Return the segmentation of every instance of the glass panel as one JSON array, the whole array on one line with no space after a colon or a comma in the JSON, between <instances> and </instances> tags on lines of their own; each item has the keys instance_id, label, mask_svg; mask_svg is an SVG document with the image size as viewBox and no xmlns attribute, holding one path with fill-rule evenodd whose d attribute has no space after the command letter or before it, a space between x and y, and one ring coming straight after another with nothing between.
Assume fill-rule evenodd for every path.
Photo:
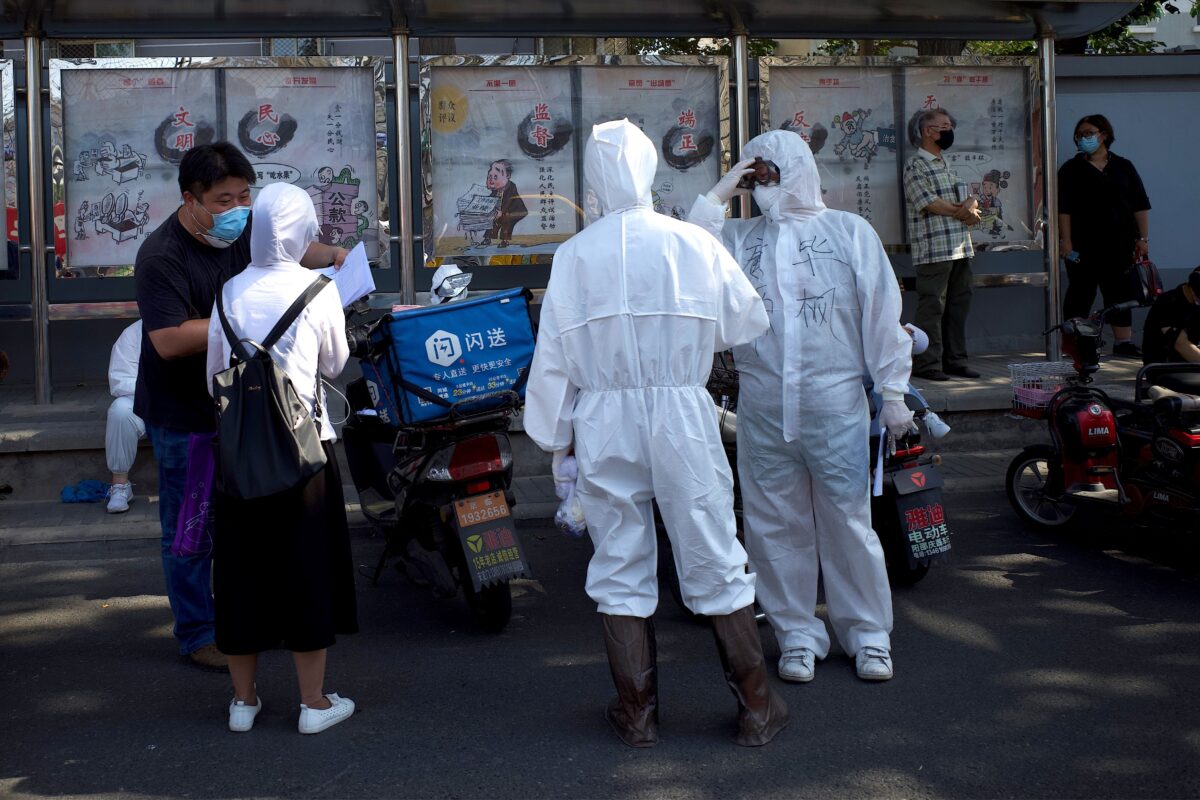
<instances>
[{"instance_id":1,"label":"glass panel","mask_svg":"<svg viewBox=\"0 0 1200 800\"><path fill-rule=\"evenodd\" d=\"M943 154L948 164L969 187L969 192L979 199L981 222L972 229L972 240L978 247L1033 241L1030 141L1030 100L1026 93L1031 81L1027 69L984 65L940 66L907 68L905 100L909 117L923 109L942 106L957 119L954 146Z\"/></svg>"},{"instance_id":2,"label":"glass panel","mask_svg":"<svg viewBox=\"0 0 1200 800\"><path fill-rule=\"evenodd\" d=\"M652 191L655 210L683 220L697 197L712 187L720 177L721 158L719 73L714 67L693 67L638 65L633 66L581 68L583 130L590 131L592 125L615 119L627 118L639 126L656 145L660 156ZM584 206L594 215L585 183Z\"/></svg>"},{"instance_id":3,"label":"glass panel","mask_svg":"<svg viewBox=\"0 0 1200 800\"><path fill-rule=\"evenodd\" d=\"M433 256L493 256L549 254L581 227L575 176L575 142L570 71L522 67L483 67L434 70L430 90L433 162Z\"/></svg>"},{"instance_id":4,"label":"glass panel","mask_svg":"<svg viewBox=\"0 0 1200 800\"><path fill-rule=\"evenodd\" d=\"M811 145L820 173L827 207L854 212L870 221L883 242L897 245L905 240L901 215L896 113L893 100L893 86L896 70L889 67L854 65L770 70L769 128L795 131Z\"/></svg>"},{"instance_id":5,"label":"glass panel","mask_svg":"<svg viewBox=\"0 0 1200 800\"><path fill-rule=\"evenodd\" d=\"M583 182L581 157L593 124L626 117L640 126L655 144L660 157L653 188L655 210L682 219L696 197L718 180L729 137L725 59L698 57L458 56L423 59L421 84L423 148L424 234L430 267L452 258L476 266L512 266L548 264L557 246L584 227L598 212ZM520 280L529 285L545 285L546 268L525 266L498 281ZM418 275L416 285L423 290L425 279Z\"/></svg>"},{"instance_id":6,"label":"glass panel","mask_svg":"<svg viewBox=\"0 0 1200 800\"><path fill-rule=\"evenodd\" d=\"M0 281L15 280L20 277L18 254L18 195L13 80L13 66L11 60L0 61L0 78L3 110L2 117L3 131L2 142L4 175L0 190L5 217L6 251L0 258Z\"/></svg>"},{"instance_id":7,"label":"glass panel","mask_svg":"<svg viewBox=\"0 0 1200 800\"><path fill-rule=\"evenodd\" d=\"M914 115L927 108L944 107L957 118L956 139L945 159L980 202L983 221L972 229L972 239L978 249L1041 248L1041 243L1033 228L1036 191L1035 173L1040 156L1032 127L1036 106L1035 59L964 57L898 61L885 58L767 57L760 62L764 127L795 130L811 144L820 170L825 201L830 207L859 214L870 221L888 248L902 249L907 239L903 217L904 200L900 177L903 162L917 151L908 141L907 126Z\"/></svg>"},{"instance_id":8,"label":"glass panel","mask_svg":"<svg viewBox=\"0 0 1200 800\"><path fill-rule=\"evenodd\" d=\"M220 127L216 104L216 73L210 70L96 69L72 69L61 72L64 138L62 160L65 177L65 220L55 226L66 231L68 256L59 271L59 277L131 275L138 248L145 237L179 207L177 168L188 148L218 140Z\"/></svg>"},{"instance_id":9,"label":"glass panel","mask_svg":"<svg viewBox=\"0 0 1200 800\"><path fill-rule=\"evenodd\" d=\"M304 187L314 201L321 226L320 240L328 244L349 248L364 241L369 259L379 258L379 194L376 178L375 78L372 69L295 68L226 69L226 120L235 144L249 157L258 174L258 186L281 181Z\"/></svg>"},{"instance_id":10,"label":"glass panel","mask_svg":"<svg viewBox=\"0 0 1200 800\"><path fill-rule=\"evenodd\" d=\"M356 57L301 59L252 58L52 60L50 73L55 241L59 278L129 276L141 241L179 207L178 164L187 148L224 138L236 143L259 169L260 185L284 179L309 189L323 216L322 240L347 245L363 240L375 267L390 266L388 249L379 247L380 231L387 232L387 176L385 90L382 59Z\"/></svg>"},{"instance_id":11,"label":"glass panel","mask_svg":"<svg viewBox=\"0 0 1200 800\"><path fill-rule=\"evenodd\" d=\"M107 57L133 57L135 54L135 46L133 40L128 41L106 42L96 42L94 49L94 54L96 58Z\"/></svg>"}]
</instances>

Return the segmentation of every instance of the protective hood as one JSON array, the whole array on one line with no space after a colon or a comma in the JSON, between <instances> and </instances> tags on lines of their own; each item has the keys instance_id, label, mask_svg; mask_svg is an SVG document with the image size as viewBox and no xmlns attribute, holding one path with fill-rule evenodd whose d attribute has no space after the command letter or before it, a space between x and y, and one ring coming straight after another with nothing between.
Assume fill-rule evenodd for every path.
<instances>
[{"instance_id":1,"label":"protective hood","mask_svg":"<svg viewBox=\"0 0 1200 800\"><path fill-rule=\"evenodd\" d=\"M251 266L262 268L297 265L311 243L316 239L319 230L314 206L307 192L296 186L285 183L274 183L261 188L252 206L253 220L250 243Z\"/></svg>"},{"instance_id":2,"label":"protective hood","mask_svg":"<svg viewBox=\"0 0 1200 800\"><path fill-rule=\"evenodd\" d=\"M822 200L820 180L813 154L808 144L797 134L791 131L773 130L762 134L750 140L742 151L742 158L761 157L776 164L780 172L780 198L767 215L772 219L807 219L815 216L827 208Z\"/></svg>"},{"instance_id":3,"label":"protective hood","mask_svg":"<svg viewBox=\"0 0 1200 800\"><path fill-rule=\"evenodd\" d=\"M652 207L651 189L657 166L657 154L653 143L641 130L626 119L595 125L585 147L584 162L584 174L587 185L595 193L603 213L607 214L628 208L641 206Z\"/></svg>"}]
</instances>

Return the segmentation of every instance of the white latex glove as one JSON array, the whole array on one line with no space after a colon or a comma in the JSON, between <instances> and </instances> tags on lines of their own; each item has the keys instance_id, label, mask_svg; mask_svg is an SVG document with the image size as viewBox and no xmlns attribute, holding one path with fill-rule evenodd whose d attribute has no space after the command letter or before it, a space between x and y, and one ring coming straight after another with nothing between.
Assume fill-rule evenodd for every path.
<instances>
[{"instance_id":1,"label":"white latex glove","mask_svg":"<svg viewBox=\"0 0 1200 800\"><path fill-rule=\"evenodd\" d=\"M722 205L728 203L737 192L746 190L739 190L737 185L745 176L753 171L754 157L737 162L709 191L706 196L714 202Z\"/></svg>"},{"instance_id":2,"label":"white latex glove","mask_svg":"<svg viewBox=\"0 0 1200 800\"><path fill-rule=\"evenodd\" d=\"M922 330L911 323L907 323L901 326L907 331L913 340L913 347L912 354L919 355L927 350L929 343L928 335Z\"/></svg>"},{"instance_id":3,"label":"white latex glove","mask_svg":"<svg viewBox=\"0 0 1200 800\"><path fill-rule=\"evenodd\" d=\"M893 441L906 435L912 427L913 413L902 400L885 400L879 416L879 422L881 429L886 431L889 440Z\"/></svg>"},{"instance_id":4,"label":"white latex glove","mask_svg":"<svg viewBox=\"0 0 1200 800\"><path fill-rule=\"evenodd\" d=\"M555 483L574 483L574 477L567 477L563 471L563 465L564 459L570 454L570 447L564 449L555 451L552 456L552 473Z\"/></svg>"}]
</instances>

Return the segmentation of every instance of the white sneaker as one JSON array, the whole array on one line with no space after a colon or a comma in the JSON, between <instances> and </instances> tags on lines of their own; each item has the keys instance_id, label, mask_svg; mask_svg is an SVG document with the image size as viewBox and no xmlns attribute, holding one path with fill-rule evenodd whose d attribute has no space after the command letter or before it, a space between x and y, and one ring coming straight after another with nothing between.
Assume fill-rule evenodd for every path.
<instances>
[{"instance_id":1,"label":"white sneaker","mask_svg":"<svg viewBox=\"0 0 1200 800\"><path fill-rule=\"evenodd\" d=\"M108 494L107 513L122 513L129 510L129 503L133 500L132 483L122 483L112 484L109 489Z\"/></svg>"},{"instance_id":2,"label":"white sneaker","mask_svg":"<svg viewBox=\"0 0 1200 800\"><path fill-rule=\"evenodd\" d=\"M778 663L778 672L781 679L791 682L804 683L813 680L815 673L815 654L810 648L797 648L784 651Z\"/></svg>"},{"instance_id":3,"label":"white sneaker","mask_svg":"<svg viewBox=\"0 0 1200 800\"><path fill-rule=\"evenodd\" d=\"M229 729L234 732L247 732L252 729L255 718L262 708L262 699L258 697L254 706L249 706L242 700L231 700L229 707Z\"/></svg>"},{"instance_id":4,"label":"white sneaker","mask_svg":"<svg viewBox=\"0 0 1200 800\"><path fill-rule=\"evenodd\" d=\"M857 674L860 679L872 681L883 681L891 679L894 675L892 661L889 649L873 646L865 646L857 652L856 663Z\"/></svg>"},{"instance_id":5,"label":"white sneaker","mask_svg":"<svg viewBox=\"0 0 1200 800\"><path fill-rule=\"evenodd\" d=\"M298 729L301 734L314 734L322 731L347 719L354 713L355 705L352 700L345 698L340 698L338 694L332 693L324 696L333 704L328 709L312 709L301 703Z\"/></svg>"}]
</instances>

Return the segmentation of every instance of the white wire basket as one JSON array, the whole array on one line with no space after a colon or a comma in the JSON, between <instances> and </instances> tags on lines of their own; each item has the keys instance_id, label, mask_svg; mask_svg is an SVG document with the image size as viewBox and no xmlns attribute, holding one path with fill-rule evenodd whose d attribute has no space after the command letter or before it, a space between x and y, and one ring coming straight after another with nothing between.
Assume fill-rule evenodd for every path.
<instances>
[{"instance_id":1,"label":"white wire basket","mask_svg":"<svg viewBox=\"0 0 1200 800\"><path fill-rule=\"evenodd\" d=\"M1013 393L1012 404L1014 412L1026 416L1041 417L1053 396L1068 384L1076 375L1072 362L1060 361L1056 362L1034 362L1009 365Z\"/></svg>"}]
</instances>

